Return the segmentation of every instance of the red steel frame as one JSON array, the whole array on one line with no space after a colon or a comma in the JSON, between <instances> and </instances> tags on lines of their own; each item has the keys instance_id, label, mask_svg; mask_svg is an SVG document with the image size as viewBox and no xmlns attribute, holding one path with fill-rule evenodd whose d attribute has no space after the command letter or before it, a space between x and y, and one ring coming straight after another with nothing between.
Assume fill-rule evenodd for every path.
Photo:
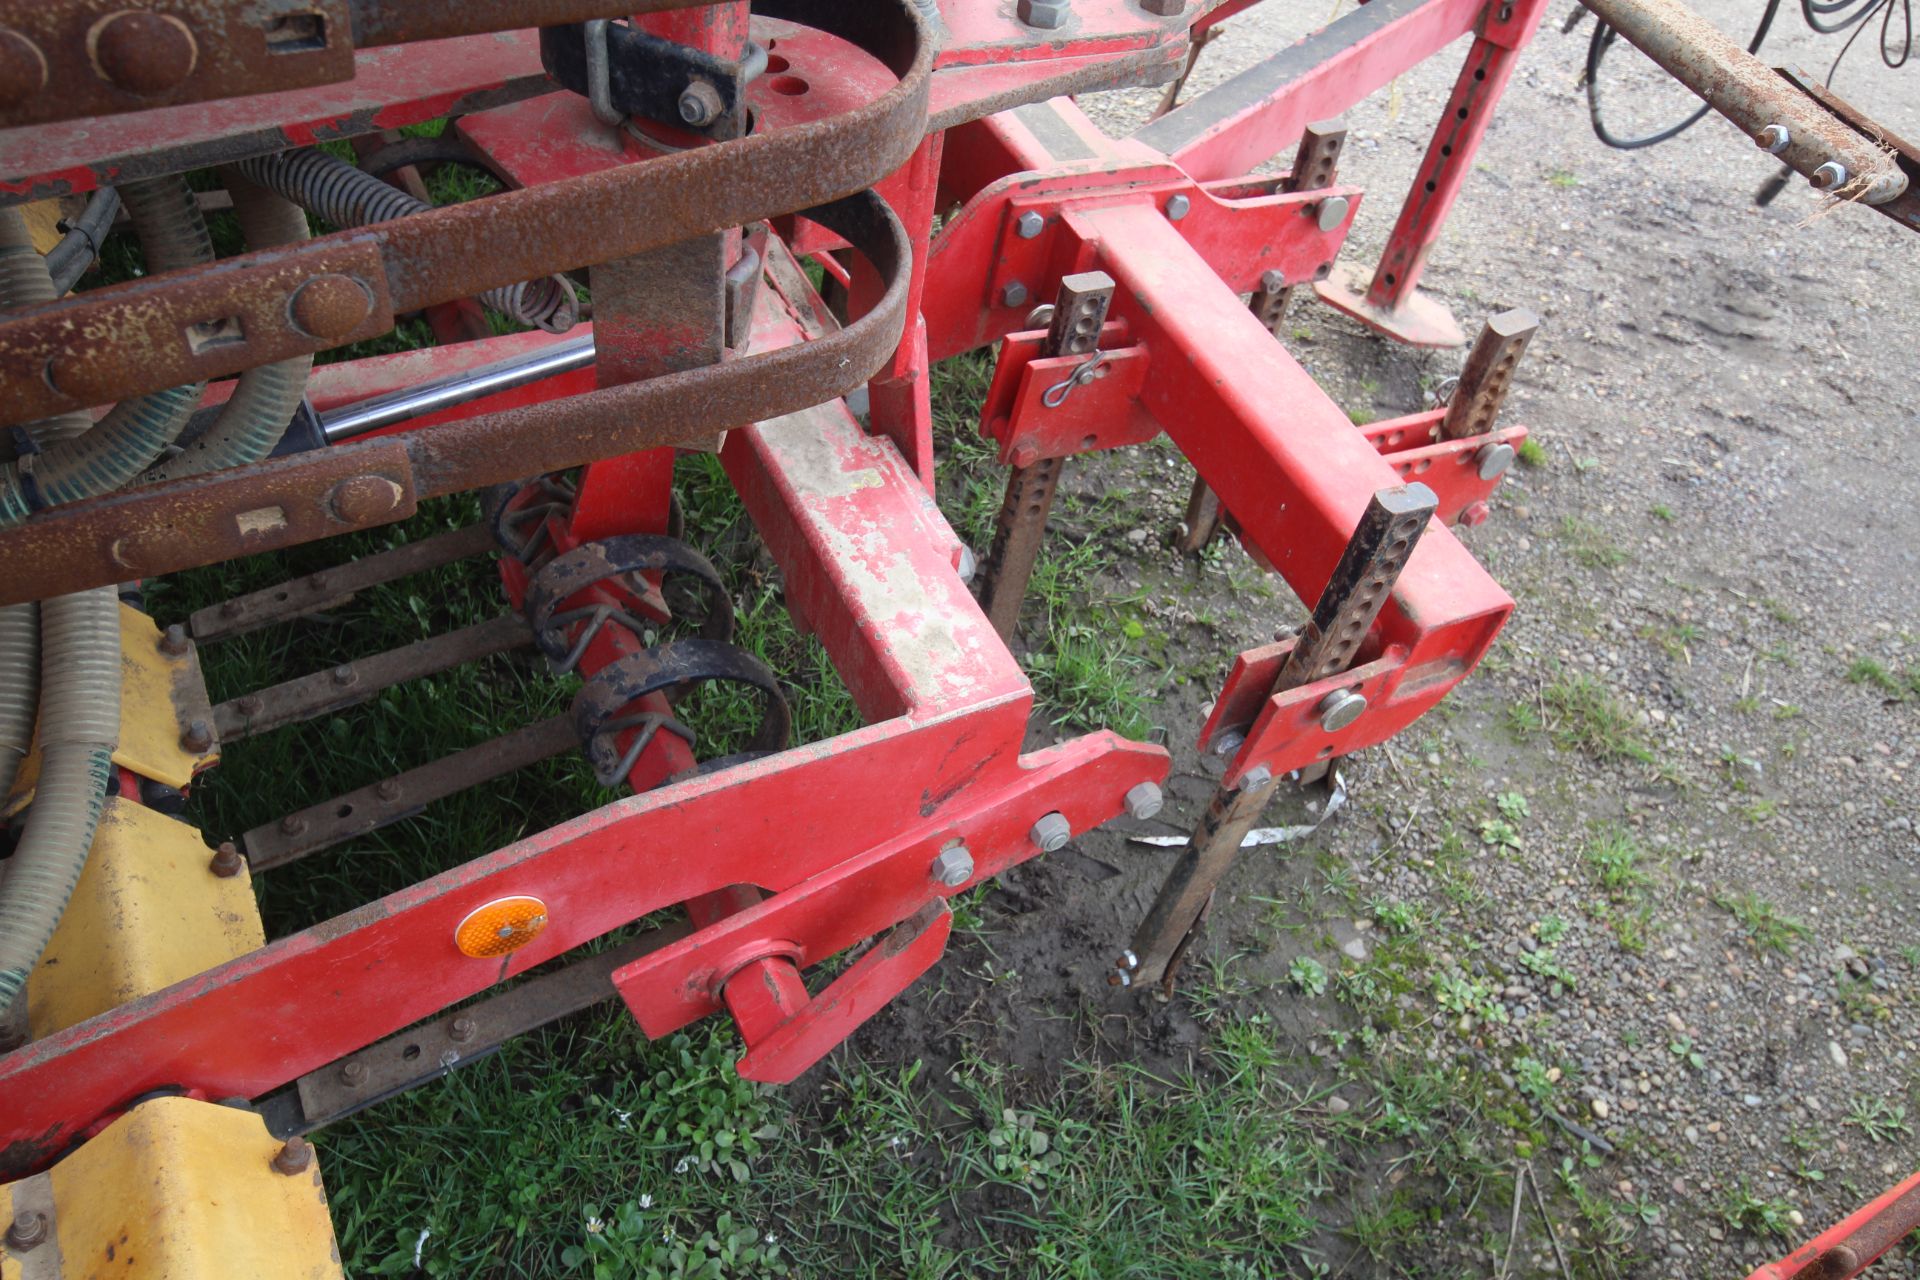
<instances>
[{"instance_id":1,"label":"red steel frame","mask_svg":"<svg viewBox=\"0 0 1920 1280\"><path fill-rule=\"evenodd\" d=\"M1539 18L1540 0L1487 14L1483 0L1377 0L1369 37L1335 45L1309 74L1248 99L1175 152L1106 138L1065 98L941 132L943 117L1077 61L1181 58L1177 29L1120 0L1081 0L1079 40L1036 41L995 6L951 6L931 133L906 167L880 187L914 240L917 317L871 391L868 430L840 402L728 432L721 460L784 574L788 607L822 642L867 722L852 734L658 787L689 760L666 734L639 760L632 781L645 790L0 1058L0 1169L31 1168L138 1094L166 1085L251 1098L652 911L686 902L697 931L616 973L615 983L649 1034L661 1035L725 1005L742 1026L752 1078L790 1080L938 958L948 927L930 860L957 840L972 852L975 883L1037 853L1029 829L1052 811L1082 832L1117 814L1130 787L1166 776L1166 752L1100 733L1023 755L1032 689L954 571L962 549L933 504L928 362L1005 339L985 426L1012 460L1112 447L1166 430L1235 515L1247 547L1313 600L1372 492L1414 477L1437 490L1443 523L1474 519L1491 487L1469 463L1482 444L1520 439L1519 429L1437 443L1432 413L1358 430L1238 299L1270 269L1300 281L1330 267L1352 217L1321 230L1316 203L1357 189L1286 193L1276 179L1240 177L1296 136L1477 25L1520 44ZM1262 765L1278 773L1385 740L1441 698L1483 655L1512 604L1444 526L1422 539L1355 670L1267 698L1281 647L1242 654L1213 718L1248 725L1228 781ZM554 93L464 118L461 131L513 182L645 159L595 123L582 98ZM1043 358L1008 283L1044 302L1061 275L1090 269L1115 279L1109 373L1050 410L1038 398L1074 361ZM671 456L657 451L587 467L571 518L551 531L562 547L616 532L665 528ZM779 53L806 73L811 93L762 103L769 128L830 114L884 86L885 74L826 38L783 29ZM548 339L522 334L320 370L312 394L321 407L478 363ZM470 960L452 945L454 926L479 904L514 893L541 897L551 923L530 945L496 960ZM818 299L785 296L769 281L754 312L755 348L805 341ZM647 375L671 359L676 336L641 326L603 352L599 381ZM646 19L657 30L725 52L742 38L739 5ZM333 88L221 105L226 112L324 133L307 98ZM1337 734L1322 731L1310 713L1322 695L1341 686L1364 690L1370 713ZM809 995L799 970L901 925L825 990ZM769 252L816 257L842 247L813 224L782 221ZM448 78L422 46L409 63L442 104L449 84L499 84L504 73ZM575 393L591 381L576 374L505 394L521 401ZM610 627L582 662L589 674L623 651ZM870 272L856 261L847 282L854 311L871 295ZM71 155L55 180L80 188L95 170ZM377 125L408 116L398 101L369 106ZM512 402L496 396L439 415L463 417ZM1477 129L1447 144L1461 173ZM1427 245L1448 200L1423 204ZM932 213L958 200L965 206L932 236ZM1040 214L1042 235L1015 234L1021 213Z\"/></svg>"}]
</instances>

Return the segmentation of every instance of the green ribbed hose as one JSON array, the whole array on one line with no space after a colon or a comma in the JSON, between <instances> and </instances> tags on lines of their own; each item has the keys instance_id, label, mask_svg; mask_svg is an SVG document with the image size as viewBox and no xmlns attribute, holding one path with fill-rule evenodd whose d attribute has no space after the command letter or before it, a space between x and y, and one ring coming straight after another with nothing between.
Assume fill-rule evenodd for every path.
<instances>
[{"instance_id":1,"label":"green ribbed hose","mask_svg":"<svg viewBox=\"0 0 1920 1280\"><path fill-rule=\"evenodd\" d=\"M84 867L100 817L118 739L121 657L117 591L107 587L45 601L40 605L44 662L39 710L41 769L24 831L0 883L0 1023L19 995L50 941Z\"/></svg>"},{"instance_id":2,"label":"green ribbed hose","mask_svg":"<svg viewBox=\"0 0 1920 1280\"><path fill-rule=\"evenodd\" d=\"M214 422L176 456L159 463L141 479L147 483L222 470L265 458L280 440L301 401L313 363L311 352L244 371ZM304 209L250 182L236 167L220 170L249 249L258 250L301 242L310 237L310 228Z\"/></svg>"},{"instance_id":3,"label":"green ribbed hose","mask_svg":"<svg viewBox=\"0 0 1920 1280\"><path fill-rule=\"evenodd\" d=\"M112 491L132 480L179 434L204 392L204 382L169 389L121 402L98 422L76 436L47 439L32 427L28 431L42 446L41 452L17 459L0 471L0 528L18 524L37 510ZM182 176L172 176L121 185L121 198L139 235L150 272L156 273L213 261L212 245L193 193Z\"/></svg>"},{"instance_id":4,"label":"green ribbed hose","mask_svg":"<svg viewBox=\"0 0 1920 1280\"><path fill-rule=\"evenodd\" d=\"M29 748L33 729L38 692L40 622L38 604L28 603L0 607L0 802L9 796L20 763Z\"/></svg>"}]
</instances>

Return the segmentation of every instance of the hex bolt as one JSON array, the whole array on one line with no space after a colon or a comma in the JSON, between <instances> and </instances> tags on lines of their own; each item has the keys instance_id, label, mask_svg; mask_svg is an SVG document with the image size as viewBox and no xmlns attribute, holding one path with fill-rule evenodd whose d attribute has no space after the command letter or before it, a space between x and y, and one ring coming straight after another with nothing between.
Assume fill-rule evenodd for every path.
<instances>
[{"instance_id":1,"label":"hex bolt","mask_svg":"<svg viewBox=\"0 0 1920 1280\"><path fill-rule=\"evenodd\" d=\"M279 830L283 835L295 836L305 831L308 825L307 820L296 814L289 814L282 819L278 825Z\"/></svg>"},{"instance_id":2,"label":"hex bolt","mask_svg":"<svg viewBox=\"0 0 1920 1280\"><path fill-rule=\"evenodd\" d=\"M704 81L696 80L690 83L680 96L678 102L678 110L681 120L690 127L699 128L712 123L724 111L724 104L717 89L711 84Z\"/></svg>"},{"instance_id":3,"label":"hex bolt","mask_svg":"<svg viewBox=\"0 0 1920 1280\"><path fill-rule=\"evenodd\" d=\"M1065 846L1072 837L1071 826L1063 814L1056 811L1042 816L1030 830L1030 838L1043 852L1052 853Z\"/></svg>"},{"instance_id":4,"label":"hex bolt","mask_svg":"<svg viewBox=\"0 0 1920 1280\"><path fill-rule=\"evenodd\" d=\"M1210 751L1217 756L1228 756L1237 751L1245 742L1245 736L1242 731L1235 729L1227 729L1215 735L1210 744Z\"/></svg>"},{"instance_id":5,"label":"hex bolt","mask_svg":"<svg viewBox=\"0 0 1920 1280\"><path fill-rule=\"evenodd\" d=\"M310 576L308 580L308 588L316 593L324 592L330 583L327 573L319 572Z\"/></svg>"},{"instance_id":6,"label":"hex bolt","mask_svg":"<svg viewBox=\"0 0 1920 1280\"><path fill-rule=\"evenodd\" d=\"M1166 203L1164 211L1167 218L1171 221L1178 221L1184 219L1191 210L1191 200L1184 194L1174 194Z\"/></svg>"},{"instance_id":7,"label":"hex bolt","mask_svg":"<svg viewBox=\"0 0 1920 1280\"><path fill-rule=\"evenodd\" d=\"M366 1083L370 1075L369 1069L364 1062L356 1061L350 1061L341 1067L340 1076L341 1082L349 1087L358 1088Z\"/></svg>"},{"instance_id":8,"label":"hex bolt","mask_svg":"<svg viewBox=\"0 0 1920 1280\"><path fill-rule=\"evenodd\" d=\"M1020 307L1027 303L1029 296L1028 288L1021 281L1012 281L1005 285L1002 291L1002 300L1004 305L1010 307Z\"/></svg>"},{"instance_id":9,"label":"hex bolt","mask_svg":"<svg viewBox=\"0 0 1920 1280\"><path fill-rule=\"evenodd\" d=\"M1330 733L1339 731L1353 724L1367 708L1367 702L1364 696L1352 690L1342 689L1328 694L1317 707L1323 730Z\"/></svg>"},{"instance_id":10,"label":"hex bolt","mask_svg":"<svg viewBox=\"0 0 1920 1280\"><path fill-rule=\"evenodd\" d=\"M1037 212L1029 210L1021 213L1016 221L1016 234L1023 239L1033 239L1038 237L1045 228L1045 218Z\"/></svg>"},{"instance_id":11,"label":"hex bolt","mask_svg":"<svg viewBox=\"0 0 1920 1280\"><path fill-rule=\"evenodd\" d=\"M231 619L238 618L245 610L238 600L228 599L220 604L218 611L222 618Z\"/></svg>"},{"instance_id":12,"label":"hex bolt","mask_svg":"<svg viewBox=\"0 0 1920 1280\"><path fill-rule=\"evenodd\" d=\"M213 736L206 722L202 720L192 720L181 737L180 744L183 749L194 754L203 754L210 750L213 744Z\"/></svg>"},{"instance_id":13,"label":"hex bolt","mask_svg":"<svg viewBox=\"0 0 1920 1280\"><path fill-rule=\"evenodd\" d=\"M333 683L338 686L345 687L354 684L357 680L357 673L351 664L341 664L332 669L330 674Z\"/></svg>"},{"instance_id":14,"label":"hex bolt","mask_svg":"<svg viewBox=\"0 0 1920 1280\"><path fill-rule=\"evenodd\" d=\"M1770 153L1778 155L1791 143L1791 134L1783 124L1775 123L1765 126L1755 137L1756 144Z\"/></svg>"},{"instance_id":15,"label":"hex bolt","mask_svg":"<svg viewBox=\"0 0 1920 1280\"><path fill-rule=\"evenodd\" d=\"M1330 232L1342 225L1346 221L1351 204L1346 196L1330 196L1318 202L1316 210L1316 224L1321 231Z\"/></svg>"},{"instance_id":16,"label":"hex bolt","mask_svg":"<svg viewBox=\"0 0 1920 1280\"><path fill-rule=\"evenodd\" d=\"M221 842L209 863L209 869L214 876L221 878L230 878L238 874L245 864L234 843L230 841Z\"/></svg>"},{"instance_id":17,"label":"hex bolt","mask_svg":"<svg viewBox=\"0 0 1920 1280\"><path fill-rule=\"evenodd\" d=\"M171 657L181 657L187 654L191 646L183 625L175 623L168 626L158 643L159 650L163 655Z\"/></svg>"},{"instance_id":18,"label":"hex bolt","mask_svg":"<svg viewBox=\"0 0 1920 1280\"><path fill-rule=\"evenodd\" d=\"M1287 282L1284 273L1277 269L1268 269L1262 273L1259 283L1260 290L1269 293L1276 293L1286 287Z\"/></svg>"},{"instance_id":19,"label":"hex bolt","mask_svg":"<svg viewBox=\"0 0 1920 1280\"><path fill-rule=\"evenodd\" d=\"M955 844L941 850L932 861L929 872L935 881L949 888L958 888L972 879L975 869L975 864L970 852L964 844Z\"/></svg>"},{"instance_id":20,"label":"hex bolt","mask_svg":"<svg viewBox=\"0 0 1920 1280\"><path fill-rule=\"evenodd\" d=\"M1020 21L1030 27L1043 30L1054 30L1063 25L1069 13L1068 0L1018 0L1016 12Z\"/></svg>"},{"instance_id":21,"label":"hex bolt","mask_svg":"<svg viewBox=\"0 0 1920 1280\"><path fill-rule=\"evenodd\" d=\"M16 1214L5 1234L5 1242L9 1248L22 1252L33 1249L46 1240L49 1232L47 1215L38 1211L26 1210Z\"/></svg>"},{"instance_id":22,"label":"hex bolt","mask_svg":"<svg viewBox=\"0 0 1920 1280\"><path fill-rule=\"evenodd\" d=\"M970 583L978 572L978 556L969 545L962 544L959 549L956 567L956 574L963 583Z\"/></svg>"},{"instance_id":23,"label":"hex bolt","mask_svg":"<svg viewBox=\"0 0 1920 1280\"><path fill-rule=\"evenodd\" d=\"M470 1017L463 1015L455 1017L449 1027L449 1038L458 1043L465 1043L472 1040L477 1030L476 1022Z\"/></svg>"},{"instance_id":24,"label":"hex bolt","mask_svg":"<svg viewBox=\"0 0 1920 1280\"><path fill-rule=\"evenodd\" d=\"M258 714L263 708L264 704L262 699L256 695L244 695L235 701L235 708L244 716L251 717Z\"/></svg>"},{"instance_id":25,"label":"hex bolt","mask_svg":"<svg viewBox=\"0 0 1920 1280\"><path fill-rule=\"evenodd\" d=\"M402 789L396 779L388 778L380 781L375 788L377 798L385 802L392 802L398 798Z\"/></svg>"},{"instance_id":26,"label":"hex bolt","mask_svg":"<svg viewBox=\"0 0 1920 1280\"><path fill-rule=\"evenodd\" d=\"M1810 177L1810 182L1813 187L1822 191L1833 191L1845 185L1849 179L1849 174L1845 166L1835 161L1829 161L1820 165Z\"/></svg>"},{"instance_id":27,"label":"hex bolt","mask_svg":"<svg viewBox=\"0 0 1920 1280\"><path fill-rule=\"evenodd\" d=\"M1255 766L1244 773L1239 781L1239 790L1254 790L1265 786L1272 781L1272 772L1268 766L1263 764Z\"/></svg>"},{"instance_id":28,"label":"hex bolt","mask_svg":"<svg viewBox=\"0 0 1920 1280\"><path fill-rule=\"evenodd\" d=\"M271 1164L274 1170L284 1175L296 1175L309 1168L313 1158L313 1149L305 1139L298 1135L288 1139L281 1149L272 1157Z\"/></svg>"},{"instance_id":29,"label":"hex bolt","mask_svg":"<svg viewBox=\"0 0 1920 1280\"><path fill-rule=\"evenodd\" d=\"M1124 798L1125 807L1129 816L1137 820L1151 819L1163 808L1164 798L1161 788L1150 780L1136 784L1127 791Z\"/></svg>"},{"instance_id":30,"label":"hex bolt","mask_svg":"<svg viewBox=\"0 0 1920 1280\"><path fill-rule=\"evenodd\" d=\"M1504 443L1487 443L1474 455L1478 466L1478 477L1485 482L1495 480L1505 474L1515 460L1516 452L1511 445Z\"/></svg>"}]
</instances>

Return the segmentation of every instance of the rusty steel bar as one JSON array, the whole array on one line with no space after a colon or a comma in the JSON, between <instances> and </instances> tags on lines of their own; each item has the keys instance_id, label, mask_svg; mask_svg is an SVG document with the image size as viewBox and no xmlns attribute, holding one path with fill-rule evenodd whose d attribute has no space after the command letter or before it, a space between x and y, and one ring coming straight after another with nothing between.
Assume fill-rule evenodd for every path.
<instances>
[{"instance_id":1,"label":"rusty steel bar","mask_svg":"<svg viewBox=\"0 0 1920 1280\"><path fill-rule=\"evenodd\" d=\"M1424 484L1412 484L1381 490L1372 497L1316 605L1309 623L1293 645L1272 684L1274 693L1308 684L1348 668L1437 507L1436 497ZM1262 765L1241 779L1239 785L1218 787L1185 850L1169 874L1132 942L1133 964L1120 967L1129 983L1170 983L1215 890L1239 850L1243 838L1271 799L1280 780ZM1365 710L1366 700L1349 690L1338 690L1324 700L1319 711L1329 729L1350 724Z\"/></svg>"},{"instance_id":2,"label":"rusty steel bar","mask_svg":"<svg viewBox=\"0 0 1920 1280\"><path fill-rule=\"evenodd\" d=\"M769 419L824 403L864 383L891 357L903 327L910 252L903 229L880 199L866 192L804 214L849 242L873 262L887 287L872 311L846 327L811 341L709 366L391 436L375 437L212 475L165 483L59 507L0 534L0 559L10 570L0 581L0 604L27 601L286 547L405 518L422 498L466 491L658 445L712 446L717 425Z\"/></svg>"},{"instance_id":3,"label":"rusty steel bar","mask_svg":"<svg viewBox=\"0 0 1920 1280\"><path fill-rule=\"evenodd\" d=\"M0 426L12 425L333 347L387 331L394 315L638 253L847 196L874 185L909 159L925 131L933 52L922 20L910 0L842 7L815 0L776 0L767 13L811 24L866 49L900 78L885 94L828 120L768 132L425 212L363 229L315 238L298 247L251 253L22 310L0 320Z\"/></svg>"},{"instance_id":4,"label":"rusty steel bar","mask_svg":"<svg viewBox=\"0 0 1920 1280\"><path fill-rule=\"evenodd\" d=\"M1017 629L1021 604L1042 543L1048 515L1066 460L1054 457L1014 466L1009 476L990 551L983 568L980 604L999 636L1009 642ZM1102 326L1113 297L1115 282L1104 271L1070 274L1061 279L1043 355L1088 355L1096 350Z\"/></svg>"},{"instance_id":5,"label":"rusty steel bar","mask_svg":"<svg viewBox=\"0 0 1920 1280\"><path fill-rule=\"evenodd\" d=\"M1794 89L1763 62L1677 0L1582 0L1596 15L1704 101L1824 192L1875 206L1894 199L1905 190L1909 181L1888 153Z\"/></svg>"},{"instance_id":6,"label":"rusty steel bar","mask_svg":"<svg viewBox=\"0 0 1920 1280\"><path fill-rule=\"evenodd\" d=\"M502 651L532 644L532 634L519 615L510 614L288 681L229 700L214 707L215 726L220 742L229 743L283 726L335 712L369 700L384 689Z\"/></svg>"},{"instance_id":7,"label":"rusty steel bar","mask_svg":"<svg viewBox=\"0 0 1920 1280\"><path fill-rule=\"evenodd\" d=\"M1439 439L1450 440L1485 434L1490 431L1508 392L1518 362L1538 328L1540 318L1524 308L1514 308L1491 317L1469 353L1438 429Z\"/></svg>"},{"instance_id":8,"label":"rusty steel bar","mask_svg":"<svg viewBox=\"0 0 1920 1280\"><path fill-rule=\"evenodd\" d=\"M436 567L489 552L495 547L491 533L483 525L476 525L423 539L219 603L193 613L188 628L195 641L202 643L238 635L346 603L360 591Z\"/></svg>"},{"instance_id":9,"label":"rusty steel bar","mask_svg":"<svg viewBox=\"0 0 1920 1280\"><path fill-rule=\"evenodd\" d=\"M247 831L240 840L255 873L286 864L418 813L424 806L475 785L567 751L579 744L568 716L554 716L422 766L288 814L271 823Z\"/></svg>"}]
</instances>

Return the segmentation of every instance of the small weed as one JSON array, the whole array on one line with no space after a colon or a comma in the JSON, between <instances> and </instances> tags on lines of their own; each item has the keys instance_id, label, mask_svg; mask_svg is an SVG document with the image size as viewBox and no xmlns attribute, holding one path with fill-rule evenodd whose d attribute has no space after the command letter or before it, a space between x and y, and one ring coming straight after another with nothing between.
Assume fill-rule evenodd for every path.
<instances>
[{"instance_id":1,"label":"small weed","mask_svg":"<svg viewBox=\"0 0 1920 1280\"><path fill-rule=\"evenodd\" d=\"M1496 797L1496 805L1504 817L1515 824L1530 816L1530 808L1525 796L1517 792L1506 792Z\"/></svg>"},{"instance_id":2,"label":"small weed","mask_svg":"<svg viewBox=\"0 0 1920 1280\"><path fill-rule=\"evenodd\" d=\"M1733 1229L1786 1238L1795 1228L1792 1205L1782 1199L1765 1199L1752 1195L1744 1185L1729 1194L1721 1209L1721 1216Z\"/></svg>"},{"instance_id":3,"label":"small weed","mask_svg":"<svg viewBox=\"0 0 1920 1280\"><path fill-rule=\"evenodd\" d=\"M1721 894L1715 898L1715 903L1732 914L1757 949L1789 952L1796 942L1810 934L1808 927L1799 921L1783 914L1771 903L1749 891L1736 894Z\"/></svg>"},{"instance_id":4,"label":"small weed","mask_svg":"<svg viewBox=\"0 0 1920 1280\"><path fill-rule=\"evenodd\" d=\"M986 1140L991 1153L990 1162L993 1172L1003 1180L1034 1189L1041 1189L1056 1172L1063 1155L1061 1149L1068 1144L1067 1134L1053 1135L1039 1125L1039 1117L1032 1113L1003 1107L996 1123L989 1128Z\"/></svg>"},{"instance_id":5,"label":"small weed","mask_svg":"<svg viewBox=\"0 0 1920 1280\"><path fill-rule=\"evenodd\" d=\"M1556 188L1568 189L1578 186L1580 181L1577 175L1573 171L1562 169L1553 169L1547 176L1547 181Z\"/></svg>"},{"instance_id":6,"label":"small weed","mask_svg":"<svg viewBox=\"0 0 1920 1280\"><path fill-rule=\"evenodd\" d=\"M1480 821L1478 831L1482 844L1491 848L1518 848L1522 845L1519 834L1513 825L1504 819L1488 818Z\"/></svg>"},{"instance_id":7,"label":"small weed","mask_svg":"<svg viewBox=\"0 0 1920 1280\"><path fill-rule=\"evenodd\" d=\"M1536 469L1547 464L1547 453L1544 446L1530 436L1517 447L1516 454L1519 463L1531 469Z\"/></svg>"},{"instance_id":8,"label":"small weed","mask_svg":"<svg viewBox=\"0 0 1920 1280\"><path fill-rule=\"evenodd\" d=\"M1531 972L1559 984L1569 990L1577 989L1578 983L1574 975L1563 965L1558 962L1551 948L1543 948L1533 952L1521 952L1518 957L1519 965Z\"/></svg>"},{"instance_id":9,"label":"small weed","mask_svg":"<svg viewBox=\"0 0 1920 1280\"><path fill-rule=\"evenodd\" d=\"M1542 689L1533 723L1546 731L1555 745L1567 750L1580 750L1600 760L1626 759L1652 765L1656 758L1631 717L1599 681L1588 675L1573 675L1556 680ZM1510 714L1509 722L1519 729L1522 720Z\"/></svg>"},{"instance_id":10,"label":"small weed","mask_svg":"<svg viewBox=\"0 0 1920 1280\"><path fill-rule=\"evenodd\" d=\"M1676 519L1675 514L1671 508L1665 504L1654 504L1649 510L1651 515L1665 523L1672 523Z\"/></svg>"},{"instance_id":11,"label":"small weed","mask_svg":"<svg viewBox=\"0 0 1920 1280\"><path fill-rule=\"evenodd\" d=\"M1901 1137L1911 1137L1913 1132L1907 1121L1907 1107L1885 1099L1862 1096L1853 1099L1843 1123L1847 1127L1858 1129L1868 1140L1877 1143L1890 1143Z\"/></svg>"},{"instance_id":12,"label":"small weed","mask_svg":"<svg viewBox=\"0 0 1920 1280\"><path fill-rule=\"evenodd\" d=\"M1370 901L1369 909L1373 917L1382 928L1393 934L1404 936L1415 934L1423 923L1418 905L1396 899L1390 900L1377 897Z\"/></svg>"},{"instance_id":13,"label":"small weed","mask_svg":"<svg viewBox=\"0 0 1920 1280\"><path fill-rule=\"evenodd\" d=\"M1584 851L1584 859L1599 886L1617 898L1650 883L1650 878L1640 863L1644 851L1632 835L1623 828L1607 827L1599 831Z\"/></svg>"},{"instance_id":14,"label":"small weed","mask_svg":"<svg viewBox=\"0 0 1920 1280\"><path fill-rule=\"evenodd\" d=\"M1616 568L1630 561L1628 553L1608 541L1604 530L1591 523L1570 516L1563 519L1560 535L1573 559L1583 567L1594 569Z\"/></svg>"},{"instance_id":15,"label":"small weed","mask_svg":"<svg viewBox=\"0 0 1920 1280\"><path fill-rule=\"evenodd\" d=\"M1893 671L1884 664L1872 658L1862 657L1852 661L1845 674L1845 679L1851 684L1868 684L1896 697L1903 693L1903 684Z\"/></svg>"},{"instance_id":16,"label":"small weed","mask_svg":"<svg viewBox=\"0 0 1920 1280\"><path fill-rule=\"evenodd\" d=\"M1670 1041L1668 1047L1669 1052L1687 1066L1697 1072L1705 1070L1705 1057L1690 1037L1680 1035Z\"/></svg>"},{"instance_id":17,"label":"small weed","mask_svg":"<svg viewBox=\"0 0 1920 1280\"><path fill-rule=\"evenodd\" d=\"M1554 1095L1558 1074L1533 1057L1525 1056L1513 1063L1513 1073L1516 1086L1522 1094L1537 1103L1546 1104Z\"/></svg>"},{"instance_id":18,"label":"small weed","mask_svg":"<svg viewBox=\"0 0 1920 1280\"><path fill-rule=\"evenodd\" d=\"M1556 914L1549 914L1538 922L1535 929L1536 936L1542 944L1551 945L1558 942L1565 934L1569 926L1566 920Z\"/></svg>"},{"instance_id":19,"label":"small weed","mask_svg":"<svg viewBox=\"0 0 1920 1280\"><path fill-rule=\"evenodd\" d=\"M1319 997L1326 992L1328 984L1328 972L1322 964L1311 957L1303 955L1295 958L1289 969L1289 978L1298 989L1310 997Z\"/></svg>"}]
</instances>

